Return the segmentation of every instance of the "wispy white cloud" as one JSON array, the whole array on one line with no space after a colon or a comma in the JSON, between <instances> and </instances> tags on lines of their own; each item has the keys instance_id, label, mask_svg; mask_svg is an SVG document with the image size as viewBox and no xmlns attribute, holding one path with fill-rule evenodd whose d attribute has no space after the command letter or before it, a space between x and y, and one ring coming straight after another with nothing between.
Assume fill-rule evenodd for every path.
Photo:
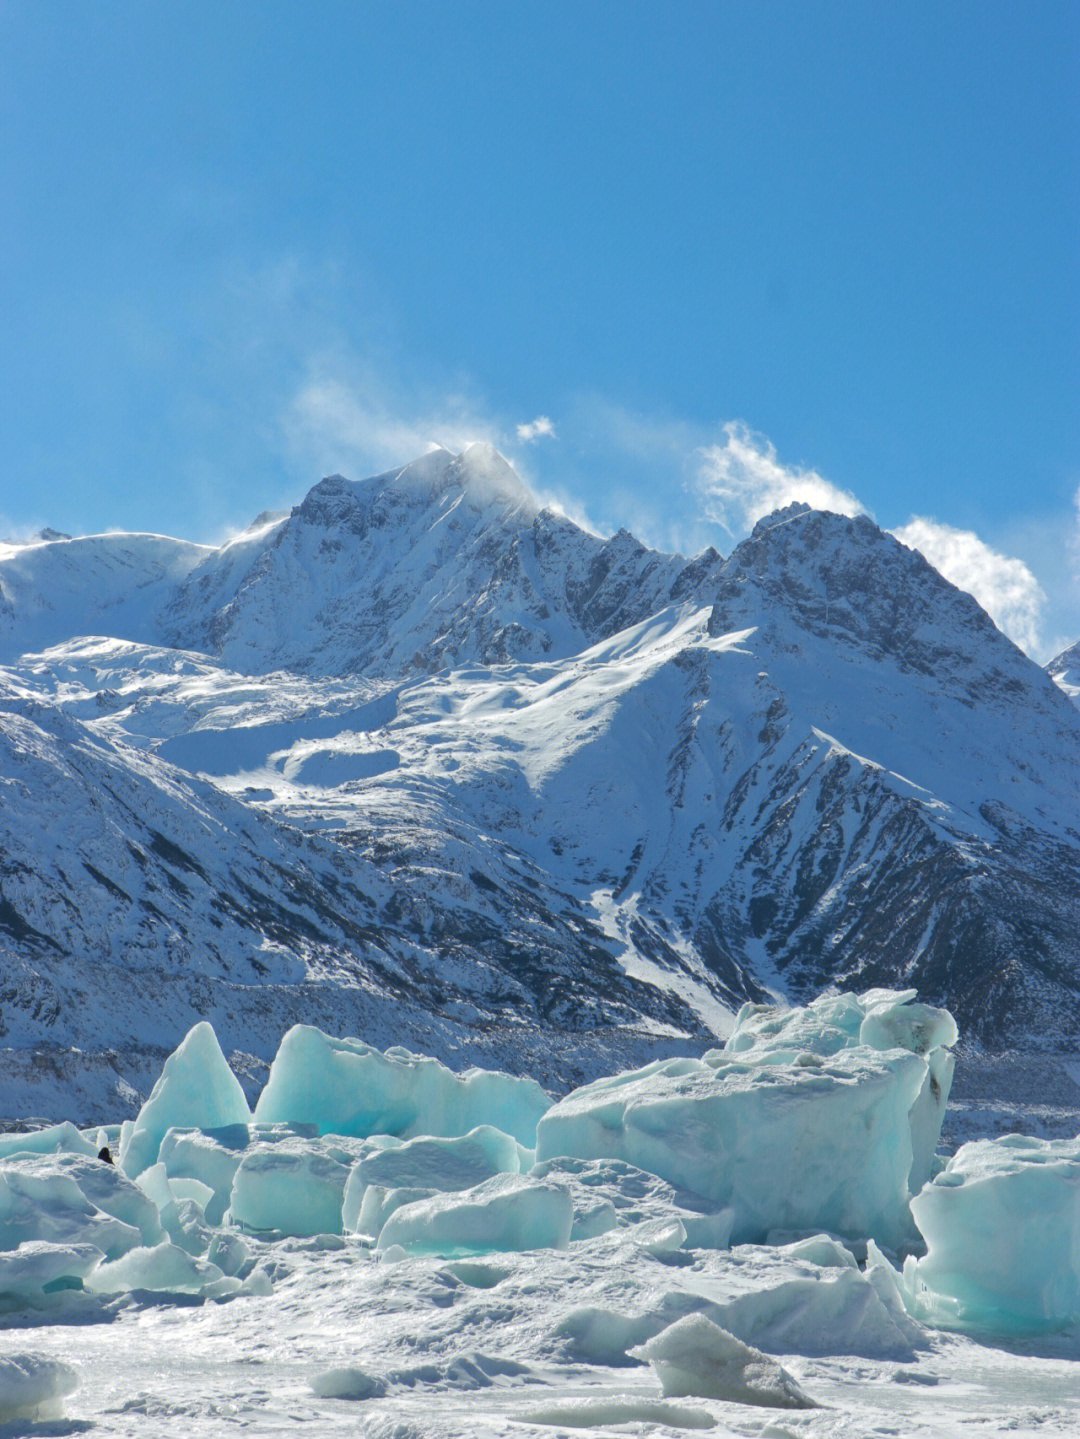
<instances>
[{"instance_id":1,"label":"wispy white cloud","mask_svg":"<svg viewBox=\"0 0 1080 1439\"><path fill-rule=\"evenodd\" d=\"M796 500L849 517L865 511L858 497L813 469L783 464L772 442L739 421L724 422L712 431L671 416L647 416L593 398L584 412L574 415L575 429L587 426L595 448L607 446L632 460L639 473L653 473L654 485L618 497L626 522L646 541L690 552L702 542L701 515L737 540L763 516ZM919 550L949 581L973 595L1003 631L1035 659L1044 660L1064 646L1062 614L1070 597L1062 593L1052 605L1033 570L1021 559L992 547L974 533L915 515L893 532L906 545ZM1061 569L1061 525L1052 544L1047 537L1016 536L1020 550L1041 556L1037 569L1053 578ZM1074 601L1080 590L1080 487L1074 498L1074 525L1065 527L1072 541L1075 579L1069 587ZM693 497L696 514L686 512L685 498ZM671 519L666 533L660 505ZM683 506L676 496L683 489Z\"/></svg>"},{"instance_id":2,"label":"wispy white cloud","mask_svg":"<svg viewBox=\"0 0 1080 1439\"><path fill-rule=\"evenodd\" d=\"M1046 595L1033 573L1022 560L996 552L973 532L957 529L929 518L916 516L892 533L904 544L920 552L949 581L974 596L1002 631L1029 654L1040 654L1044 647L1041 636Z\"/></svg>"},{"instance_id":3,"label":"wispy white cloud","mask_svg":"<svg viewBox=\"0 0 1080 1439\"><path fill-rule=\"evenodd\" d=\"M291 450L323 470L334 469L356 474L405 463L437 445L458 452L472 441L483 440L498 446L505 443L504 427L487 416L477 399L464 391L433 395L397 388L354 359L337 356L317 362L290 401L282 421Z\"/></svg>"},{"instance_id":4,"label":"wispy white cloud","mask_svg":"<svg viewBox=\"0 0 1080 1439\"><path fill-rule=\"evenodd\" d=\"M782 464L772 443L738 420L708 425L671 415L638 413L596 396L586 396L572 414L575 442L581 435L592 456L617 454L630 462L620 489L629 495L628 523L652 542L690 554L717 540L717 526L733 541L746 534L761 517L796 500L851 516L864 511L859 499L813 470Z\"/></svg>"},{"instance_id":5,"label":"wispy white cloud","mask_svg":"<svg viewBox=\"0 0 1080 1439\"><path fill-rule=\"evenodd\" d=\"M519 423L516 427L517 438L522 442L531 443L542 437L556 438L556 434L553 422L546 415L539 415L533 421L525 423Z\"/></svg>"},{"instance_id":6,"label":"wispy white cloud","mask_svg":"<svg viewBox=\"0 0 1080 1439\"><path fill-rule=\"evenodd\" d=\"M658 463L677 473L689 473L695 453L715 437L712 430L672 415L646 414L632 410L595 394L579 397L571 416L576 436L595 453L604 454L617 453L648 464Z\"/></svg>"},{"instance_id":7,"label":"wispy white cloud","mask_svg":"<svg viewBox=\"0 0 1080 1439\"><path fill-rule=\"evenodd\" d=\"M9 520L4 513L0 511L0 545L19 547L36 542L43 527L42 523Z\"/></svg>"},{"instance_id":8,"label":"wispy white cloud","mask_svg":"<svg viewBox=\"0 0 1080 1439\"><path fill-rule=\"evenodd\" d=\"M772 443L740 422L728 422L722 426L723 440L701 447L697 481L708 515L732 535L753 525L758 519L797 500L813 507L850 516L863 512L863 507L854 495L829 481L815 470L781 464Z\"/></svg>"}]
</instances>

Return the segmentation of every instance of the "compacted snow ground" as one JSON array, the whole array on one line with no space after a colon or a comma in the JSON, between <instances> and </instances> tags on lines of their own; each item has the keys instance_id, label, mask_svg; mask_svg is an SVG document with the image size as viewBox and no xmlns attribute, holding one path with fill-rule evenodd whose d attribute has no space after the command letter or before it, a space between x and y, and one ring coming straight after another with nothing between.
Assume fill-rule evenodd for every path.
<instances>
[{"instance_id":1,"label":"compacted snow ground","mask_svg":"<svg viewBox=\"0 0 1080 1439\"><path fill-rule=\"evenodd\" d=\"M65 1402L65 1420L0 1427L3 1434L219 1435L246 1428L263 1435L294 1431L407 1439L534 1434L680 1433L707 1426L717 1435L761 1436L1071 1434L1080 1433L1079 1335L1076 1331L1031 1343L981 1344L970 1338L925 1332L926 1347L904 1359L790 1353L775 1356L821 1409L790 1411L697 1398L664 1399L652 1367L588 1363L568 1335L567 1316L589 1305L613 1304L640 1314L678 1293L723 1302L725 1291L776 1282L769 1251L743 1249L745 1273L732 1277L730 1255L703 1252L666 1259L603 1235L560 1252L506 1255L473 1262L427 1259L381 1262L354 1240L326 1250L324 1241L281 1241L259 1245L260 1262L275 1275L273 1294L202 1303L137 1295L106 1303L81 1294L57 1295L55 1311L7 1315L0 1356L28 1352L74 1365L82 1384ZM859 1333L820 1334L820 1344L858 1345ZM314 1388L357 1397L319 1397Z\"/></svg>"}]
</instances>

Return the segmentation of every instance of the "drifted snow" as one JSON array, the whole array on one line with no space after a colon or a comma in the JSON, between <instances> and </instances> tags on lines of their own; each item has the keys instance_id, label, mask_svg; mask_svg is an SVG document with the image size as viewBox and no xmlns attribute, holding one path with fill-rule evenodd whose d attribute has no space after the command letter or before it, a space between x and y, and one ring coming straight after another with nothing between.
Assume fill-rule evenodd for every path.
<instances>
[{"instance_id":1,"label":"drifted snow","mask_svg":"<svg viewBox=\"0 0 1080 1439\"><path fill-rule=\"evenodd\" d=\"M58 1417L62 1400L79 1386L79 1376L72 1367L60 1361L29 1354L0 1355L0 1425L13 1425L20 1421L29 1421L35 1424Z\"/></svg>"}]
</instances>

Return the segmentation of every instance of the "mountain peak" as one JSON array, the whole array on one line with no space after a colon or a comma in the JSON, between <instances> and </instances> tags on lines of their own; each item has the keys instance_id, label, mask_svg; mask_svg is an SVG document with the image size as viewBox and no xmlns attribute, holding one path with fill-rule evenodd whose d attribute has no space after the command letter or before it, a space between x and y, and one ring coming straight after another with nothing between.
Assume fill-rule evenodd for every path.
<instances>
[{"instance_id":1,"label":"mountain peak","mask_svg":"<svg viewBox=\"0 0 1080 1439\"><path fill-rule=\"evenodd\" d=\"M539 507L534 496L502 454L489 443L480 441L469 444L457 455L438 445L399 468L357 482L338 475L328 476L314 486L297 509L307 518L318 518L324 521L342 518L352 507L397 500L412 508L431 505L459 491L473 509L484 509L491 506L534 514Z\"/></svg>"},{"instance_id":2,"label":"mountain peak","mask_svg":"<svg viewBox=\"0 0 1080 1439\"><path fill-rule=\"evenodd\" d=\"M454 479L468 496L480 505L501 504L534 511L538 508L535 498L507 459L488 441L475 441L466 446L452 462L450 468Z\"/></svg>"},{"instance_id":3,"label":"mountain peak","mask_svg":"<svg viewBox=\"0 0 1080 1439\"><path fill-rule=\"evenodd\" d=\"M756 538L773 528L786 523L803 515L813 513L812 507L807 503L800 501L793 501L786 506L771 512L758 520L753 527L751 538Z\"/></svg>"},{"instance_id":4,"label":"mountain peak","mask_svg":"<svg viewBox=\"0 0 1080 1439\"><path fill-rule=\"evenodd\" d=\"M719 631L736 630L752 613L784 618L794 643L804 644L808 635L853 646L876 657L891 655L900 665L929 672L948 664L957 678L979 687L975 676L1026 674L1031 664L1000 632L971 595L953 586L920 554L881 529L866 515L847 517L798 504L760 520L750 537L738 546L724 568L713 627Z\"/></svg>"}]
</instances>

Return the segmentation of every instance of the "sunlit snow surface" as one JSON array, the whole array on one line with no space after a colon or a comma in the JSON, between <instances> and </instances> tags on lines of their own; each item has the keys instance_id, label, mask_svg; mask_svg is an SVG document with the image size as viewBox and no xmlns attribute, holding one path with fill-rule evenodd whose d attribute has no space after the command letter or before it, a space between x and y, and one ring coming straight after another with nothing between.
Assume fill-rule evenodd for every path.
<instances>
[{"instance_id":1,"label":"sunlit snow surface","mask_svg":"<svg viewBox=\"0 0 1080 1439\"><path fill-rule=\"evenodd\" d=\"M323 1249L313 1240L253 1244L276 1278L271 1296L194 1304L132 1295L107 1300L59 1296L53 1314L6 1315L0 1354L28 1352L74 1365L83 1383L65 1403L68 1419L102 1434L151 1435L303 1432L379 1436L470 1436L613 1432L597 1416L656 1409L661 1389L651 1369L588 1363L557 1332L567 1315L588 1305L634 1315L665 1312L677 1318L680 1304L708 1305L748 1291L767 1292L786 1272L820 1287L830 1272L777 1260L774 1251L698 1252L676 1267L627 1241L605 1237L573 1244L569 1251L514 1255L468 1265L429 1258L381 1264L354 1240ZM689 1397L674 1402L714 1421L717 1435L915 1435L1074 1434L1080 1430L1080 1395L1076 1382L1080 1341L1074 1333L1035 1345L993 1345L927 1332L928 1348L911 1357L866 1359L843 1352L854 1340L839 1324L818 1334L839 1352L814 1357L788 1345L772 1354L823 1409L792 1413ZM312 1381L343 1368L374 1378L375 1397L354 1400L316 1397ZM680 1427L655 1421L651 1427L614 1432L678 1434ZM561 1415L556 1425L536 1426L526 1416L545 1412ZM585 1424L569 1423L576 1405Z\"/></svg>"}]
</instances>

